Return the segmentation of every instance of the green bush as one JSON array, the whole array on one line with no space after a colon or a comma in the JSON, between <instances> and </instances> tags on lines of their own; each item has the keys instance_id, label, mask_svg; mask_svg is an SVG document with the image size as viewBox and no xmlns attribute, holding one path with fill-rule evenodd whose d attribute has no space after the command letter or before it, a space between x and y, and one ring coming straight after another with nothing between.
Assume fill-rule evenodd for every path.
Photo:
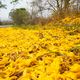
<instances>
[{"instance_id":1,"label":"green bush","mask_svg":"<svg viewBox=\"0 0 80 80\"><path fill-rule=\"evenodd\" d=\"M18 25L21 25L26 24L24 25L29 24L30 19L30 15L28 11L27 12L25 8L21 8L17 9L11 10L10 14L9 14L14 23Z\"/></svg>"}]
</instances>

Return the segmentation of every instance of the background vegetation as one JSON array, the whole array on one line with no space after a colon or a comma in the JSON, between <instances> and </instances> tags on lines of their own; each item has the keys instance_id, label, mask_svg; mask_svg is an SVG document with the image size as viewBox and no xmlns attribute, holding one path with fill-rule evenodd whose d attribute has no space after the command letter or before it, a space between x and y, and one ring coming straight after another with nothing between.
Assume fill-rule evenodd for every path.
<instances>
[{"instance_id":1,"label":"background vegetation","mask_svg":"<svg viewBox=\"0 0 80 80\"><path fill-rule=\"evenodd\" d=\"M11 9L10 16L12 20L12 24L21 25L32 25L39 24L44 25L48 23L51 23L55 25L65 26L69 27L72 26L70 27L74 26L78 26L79 28L80 24L80 0L32 0L30 4L31 9L30 11L25 9L26 8L12 9L12 11ZM4 4L3 5L2 0L0 0L0 8L5 8L7 7L6 4ZM19 2L21 0L11 0L11 4ZM45 13L46 15L45 11L49 12L49 16L45 17ZM27 7L27 2L26 5ZM1 21L0 23L1 25ZM3 23L4 25L4 22Z\"/></svg>"},{"instance_id":2,"label":"background vegetation","mask_svg":"<svg viewBox=\"0 0 80 80\"><path fill-rule=\"evenodd\" d=\"M0 24L11 24L14 26L10 27L9 26L5 28L1 27L0 30L0 80L80 80L80 0L32 0L31 5L30 3L31 8L29 12L28 9L22 8L12 9L10 13L11 21L0 22ZM5 8L7 8L6 4L3 4L2 1L4 0L0 0L0 9ZM11 4L19 2L21 0L12 0L11 3ZM46 10L49 14L49 16L45 17L45 12ZM27 8L27 3L26 6ZM51 12L51 16L50 14Z\"/></svg>"}]
</instances>

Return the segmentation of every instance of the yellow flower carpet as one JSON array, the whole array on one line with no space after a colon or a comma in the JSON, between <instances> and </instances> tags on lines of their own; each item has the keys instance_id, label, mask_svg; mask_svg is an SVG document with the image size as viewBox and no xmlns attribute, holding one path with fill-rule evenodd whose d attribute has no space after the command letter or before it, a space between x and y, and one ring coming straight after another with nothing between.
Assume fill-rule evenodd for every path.
<instances>
[{"instance_id":1,"label":"yellow flower carpet","mask_svg":"<svg viewBox=\"0 0 80 80\"><path fill-rule=\"evenodd\" d=\"M56 28L55 28L51 30L32 30L17 28L17 29L9 27L7 28L0 28L0 80L80 80L80 31L78 30L72 30L68 31L64 29Z\"/></svg>"}]
</instances>

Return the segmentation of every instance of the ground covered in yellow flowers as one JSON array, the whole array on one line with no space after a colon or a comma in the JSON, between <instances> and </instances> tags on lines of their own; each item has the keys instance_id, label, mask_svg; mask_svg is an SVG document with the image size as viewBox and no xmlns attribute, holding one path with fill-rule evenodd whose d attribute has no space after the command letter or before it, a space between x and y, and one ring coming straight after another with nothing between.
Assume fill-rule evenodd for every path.
<instances>
[{"instance_id":1,"label":"ground covered in yellow flowers","mask_svg":"<svg viewBox=\"0 0 80 80\"><path fill-rule=\"evenodd\" d=\"M80 80L80 31L78 30L73 30L68 31L64 29L56 28L55 28L51 30L32 30L17 28L18 29L13 28L9 27L11 28L0 28L0 80Z\"/></svg>"}]
</instances>

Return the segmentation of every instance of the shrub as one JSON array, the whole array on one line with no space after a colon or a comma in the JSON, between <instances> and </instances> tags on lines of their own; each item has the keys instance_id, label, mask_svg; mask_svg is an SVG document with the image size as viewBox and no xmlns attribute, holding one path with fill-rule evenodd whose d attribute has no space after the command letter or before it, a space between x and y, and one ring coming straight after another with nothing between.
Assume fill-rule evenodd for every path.
<instances>
[{"instance_id":1,"label":"shrub","mask_svg":"<svg viewBox=\"0 0 80 80\"><path fill-rule=\"evenodd\" d=\"M70 23L71 25L80 26L80 18L77 18L73 19Z\"/></svg>"},{"instance_id":2,"label":"shrub","mask_svg":"<svg viewBox=\"0 0 80 80\"><path fill-rule=\"evenodd\" d=\"M80 27L80 18L78 17L67 17L61 20L61 24L65 26L70 27L74 26L74 28L79 27Z\"/></svg>"},{"instance_id":3,"label":"shrub","mask_svg":"<svg viewBox=\"0 0 80 80\"><path fill-rule=\"evenodd\" d=\"M11 10L10 14L11 18L15 24L20 25L25 24L29 24L30 15L28 11L27 12L25 8L21 8L17 9Z\"/></svg>"}]
</instances>

